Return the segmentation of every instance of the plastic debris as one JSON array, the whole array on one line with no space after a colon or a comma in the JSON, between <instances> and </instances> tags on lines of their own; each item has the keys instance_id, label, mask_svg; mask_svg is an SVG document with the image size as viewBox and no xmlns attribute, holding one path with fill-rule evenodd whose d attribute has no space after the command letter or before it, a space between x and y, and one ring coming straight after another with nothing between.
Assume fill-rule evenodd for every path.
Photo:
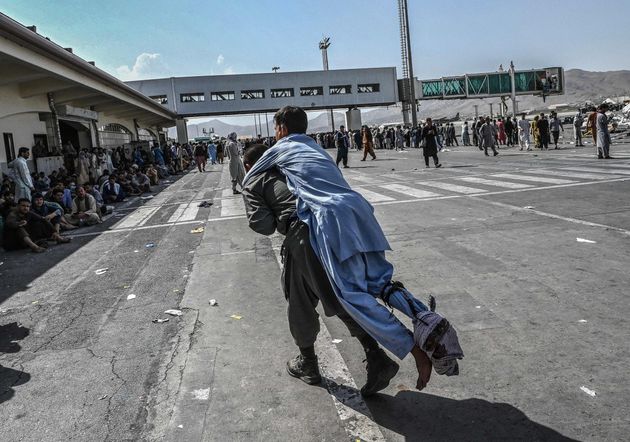
<instances>
[{"instance_id":1,"label":"plastic debris","mask_svg":"<svg viewBox=\"0 0 630 442\"><path fill-rule=\"evenodd\" d=\"M131 300L136 298L136 295L134 294L130 294L127 296L127 300Z\"/></svg>"},{"instance_id":2,"label":"plastic debris","mask_svg":"<svg viewBox=\"0 0 630 442\"><path fill-rule=\"evenodd\" d=\"M183 425L179 425L176 427L182 429L183 427Z\"/></svg>"},{"instance_id":3,"label":"plastic debris","mask_svg":"<svg viewBox=\"0 0 630 442\"><path fill-rule=\"evenodd\" d=\"M595 241L586 239L577 237L579 238L576 238L577 242L584 243L589 243L594 244L597 242Z\"/></svg>"},{"instance_id":4,"label":"plastic debris","mask_svg":"<svg viewBox=\"0 0 630 442\"><path fill-rule=\"evenodd\" d=\"M197 206L204 208L212 206L213 204L212 202L204 201Z\"/></svg>"},{"instance_id":5,"label":"plastic debris","mask_svg":"<svg viewBox=\"0 0 630 442\"><path fill-rule=\"evenodd\" d=\"M210 299L209 301L209 305L212 306L218 306L218 303L216 299Z\"/></svg>"},{"instance_id":6,"label":"plastic debris","mask_svg":"<svg viewBox=\"0 0 630 442\"><path fill-rule=\"evenodd\" d=\"M340 339L333 339L332 342L333 344L337 344L342 342L342 340Z\"/></svg>"},{"instance_id":7,"label":"plastic debris","mask_svg":"<svg viewBox=\"0 0 630 442\"><path fill-rule=\"evenodd\" d=\"M26 283L26 288L30 288L33 287L33 283L28 283L27 285Z\"/></svg>"},{"instance_id":8,"label":"plastic debris","mask_svg":"<svg viewBox=\"0 0 630 442\"><path fill-rule=\"evenodd\" d=\"M154 323L164 323L169 321L169 318L157 318L152 321Z\"/></svg>"},{"instance_id":9,"label":"plastic debris","mask_svg":"<svg viewBox=\"0 0 630 442\"><path fill-rule=\"evenodd\" d=\"M97 275L101 275L107 272L108 270L108 268L103 268L95 270L95 274Z\"/></svg>"},{"instance_id":10,"label":"plastic debris","mask_svg":"<svg viewBox=\"0 0 630 442\"><path fill-rule=\"evenodd\" d=\"M154 197L153 195L152 195L147 195L149 196L144 196L140 198L144 200L155 198Z\"/></svg>"},{"instance_id":11,"label":"plastic debris","mask_svg":"<svg viewBox=\"0 0 630 442\"><path fill-rule=\"evenodd\" d=\"M481 309L481 307L482 306L478 305L474 307L477 309Z\"/></svg>"},{"instance_id":12,"label":"plastic debris","mask_svg":"<svg viewBox=\"0 0 630 442\"><path fill-rule=\"evenodd\" d=\"M134 250L134 253L139 253L139 250Z\"/></svg>"},{"instance_id":13,"label":"plastic debris","mask_svg":"<svg viewBox=\"0 0 630 442\"><path fill-rule=\"evenodd\" d=\"M580 389L581 390L585 393L592 397L594 397L596 396L596 392L590 389L585 386L581 386Z\"/></svg>"},{"instance_id":14,"label":"plastic debris","mask_svg":"<svg viewBox=\"0 0 630 442\"><path fill-rule=\"evenodd\" d=\"M156 243L150 242L146 244L145 243L145 248L153 248L157 245L154 244Z\"/></svg>"},{"instance_id":15,"label":"plastic debris","mask_svg":"<svg viewBox=\"0 0 630 442\"><path fill-rule=\"evenodd\" d=\"M32 304L38 304L39 302L37 299L36 301L32 301Z\"/></svg>"},{"instance_id":16,"label":"plastic debris","mask_svg":"<svg viewBox=\"0 0 630 442\"><path fill-rule=\"evenodd\" d=\"M205 231L204 227L199 227L194 229L193 230L192 228L191 233L195 234L197 233L201 233Z\"/></svg>"},{"instance_id":17,"label":"plastic debris","mask_svg":"<svg viewBox=\"0 0 630 442\"><path fill-rule=\"evenodd\" d=\"M233 314L233 315L230 316L230 318L237 320L241 320L242 318L242 316Z\"/></svg>"},{"instance_id":18,"label":"plastic debris","mask_svg":"<svg viewBox=\"0 0 630 442\"><path fill-rule=\"evenodd\" d=\"M187 253L191 254L194 254L195 252L196 251L192 250Z\"/></svg>"},{"instance_id":19,"label":"plastic debris","mask_svg":"<svg viewBox=\"0 0 630 442\"><path fill-rule=\"evenodd\" d=\"M0 266L4 264L4 262L0 262Z\"/></svg>"},{"instance_id":20,"label":"plastic debris","mask_svg":"<svg viewBox=\"0 0 630 442\"><path fill-rule=\"evenodd\" d=\"M107 398L108 397L107 393L106 395L104 395L100 397L99 396L99 400L103 400Z\"/></svg>"},{"instance_id":21,"label":"plastic debris","mask_svg":"<svg viewBox=\"0 0 630 442\"><path fill-rule=\"evenodd\" d=\"M178 289L174 289L173 291L174 293L178 293L181 291Z\"/></svg>"},{"instance_id":22,"label":"plastic debris","mask_svg":"<svg viewBox=\"0 0 630 442\"><path fill-rule=\"evenodd\" d=\"M130 285L123 285L123 289L125 289L130 288Z\"/></svg>"},{"instance_id":23,"label":"plastic debris","mask_svg":"<svg viewBox=\"0 0 630 442\"><path fill-rule=\"evenodd\" d=\"M183 314L181 310L173 309L169 309L164 312L166 314L168 314L174 316L182 316L182 314Z\"/></svg>"},{"instance_id":24,"label":"plastic debris","mask_svg":"<svg viewBox=\"0 0 630 442\"><path fill-rule=\"evenodd\" d=\"M533 206L525 206L522 208L527 209L531 209L529 210L536 208Z\"/></svg>"},{"instance_id":25,"label":"plastic debris","mask_svg":"<svg viewBox=\"0 0 630 442\"><path fill-rule=\"evenodd\" d=\"M584 319L581 319L577 321L580 323L587 323L588 321Z\"/></svg>"}]
</instances>

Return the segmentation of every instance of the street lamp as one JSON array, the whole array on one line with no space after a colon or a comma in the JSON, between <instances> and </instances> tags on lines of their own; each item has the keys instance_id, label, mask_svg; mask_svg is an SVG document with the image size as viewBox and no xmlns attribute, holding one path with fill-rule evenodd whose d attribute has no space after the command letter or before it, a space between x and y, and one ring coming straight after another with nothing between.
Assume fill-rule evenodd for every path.
<instances>
[{"instance_id":1,"label":"street lamp","mask_svg":"<svg viewBox=\"0 0 630 442\"><path fill-rule=\"evenodd\" d=\"M319 44L319 48L322 52L323 70L328 72L329 68L327 52L328 47L330 47L330 37L323 37ZM335 129L334 124L334 118L333 111L332 107L329 111L329 117L328 115L329 124L334 132Z\"/></svg>"},{"instance_id":2,"label":"street lamp","mask_svg":"<svg viewBox=\"0 0 630 442\"><path fill-rule=\"evenodd\" d=\"M274 73L278 73L276 72L281 68L278 66L274 66L273 68L272 66L272 70Z\"/></svg>"}]
</instances>

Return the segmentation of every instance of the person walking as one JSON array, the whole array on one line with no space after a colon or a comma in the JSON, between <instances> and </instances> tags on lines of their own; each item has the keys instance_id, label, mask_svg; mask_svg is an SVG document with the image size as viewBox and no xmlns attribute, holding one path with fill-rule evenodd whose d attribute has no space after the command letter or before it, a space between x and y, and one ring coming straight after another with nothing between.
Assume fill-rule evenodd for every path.
<instances>
[{"instance_id":1,"label":"person walking","mask_svg":"<svg viewBox=\"0 0 630 442\"><path fill-rule=\"evenodd\" d=\"M555 145L555 149L559 149L558 145L560 130L564 133L564 129L561 121L558 117L556 112L551 114L551 119L549 123L551 133L554 145Z\"/></svg>"},{"instance_id":2,"label":"person walking","mask_svg":"<svg viewBox=\"0 0 630 442\"><path fill-rule=\"evenodd\" d=\"M498 133L497 138L499 144L504 145L505 145L507 140L506 136L505 125L502 119L500 117L497 122L497 129Z\"/></svg>"},{"instance_id":3,"label":"person walking","mask_svg":"<svg viewBox=\"0 0 630 442\"><path fill-rule=\"evenodd\" d=\"M396 129L394 136L395 138L395 147L396 151L404 151L404 135L401 126L397 126Z\"/></svg>"},{"instance_id":4,"label":"person walking","mask_svg":"<svg viewBox=\"0 0 630 442\"><path fill-rule=\"evenodd\" d=\"M195 147L194 152L195 161L199 172L205 172L205 169L207 161L207 150L202 143L198 143Z\"/></svg>"},{"instance_id":5,"label":"person walking","mask_svg":"<svg viewBox=\"0 0 630 442\"><path fill-rule=\"evenodd\" d=\"M488 150L488 146L492 149L494 157L500 153L496 149L495 145L496 141L495 129L492 121L490 117L486 117L485 122L480 129L480 136L481 142L485 155L489 157Z\"/></svg>"},{"instance_id":6,"label":"person walking","mask_svg":"<svg viewBox=\"0 0 630 442\"><path fill-rule=\"evenodd\" d=\"M520 148L521 152L525 147L527 151L531 151L530 144L530 134L531 126L530 122L526 118L526 114L523 112L521 120L518 121L519 141Z\"/></svg>"},{"instance_id":7,"label":"person walking","mask_svg":"<svg viewBox=\"0 0 630 442\"><path fill-rule=\"evenodd\" d=\"M232 185L233 194L240 194L241 192L236 189L237 184L243 189L243 179L245 175L244 167L239 154L239 147L237 143L237 134L233 132L228 135L228 141L226 145L225 152L229 160L229 167Z\"/></svg>"},{"instance_id":8,"label":"person walking","mask_svg":"<svg viewBox=\"0 0 630 442\"><path fill-rule=\"evenodd\" d=\"M462 127L462 142L464 146L470 146L470 135L469 130L468 123L469 122L465 121L463 126Z\"/></svg>"},{"instance_id":9,"label":"person walking","mask_svg":"<svg viewBox=\"0 0 630 442\"><path fill-rule=\"evenodd\" d=\"M598 159L611 159L609 153L611 141L608 125L608 118L606 114L608 106L605 102L599 106L596 121L597 139Z\"/></svg>"},{"instance_id":10,"label":"person walking","mask_svg":"<svg viewBox=\"0 0 630 442\"><path fill-rule=\"evenodd\" d=\"M212 140L210 140L207 147L207 152L209 157L211 161L211 164L214 165L217 163L217 147Z\"/></svg>"},{"instance_id":11,"label":"person walking","mask_svg":"<svg viewBox=\"0 0 630 442\"><path fill-rule=\"evenodd\" d=\"M512 118L508 116L504 124L506 134L507 146L514 146L514 140L513 133L515 129L515 124L512 120ZM515 119L516 121L516 117L515 115Z\"/></svg>"},{"instance_id":12,"label":"person walking","mask_svg":"<svg viewBox=\"0 0 630 442\"><path fill-rule=\"evenodd\" d=\"M422 131L423 147L423 154L425 162L425 166L428 168L430 167L429 162L429 158L433 158L435 167L439 168L443 166L439 163L438 154L437 139L436 141L437 133L437 128L433 124L431 118L427 118L426 123Z\"/></svg>"},{"instance_id":13,"label":"person walking","mask_svg":"<svg viewBox=\"0 0 630 442\"><path fill-rule=\"evenodd\" d=\"M574 132L574 143L576 147L580 147L584 146L582 139L582 126L584 122L584 118L580 110L574 118L573 122Z\"/></svg>"},{"instance_id":14,"label":"person walking","mask_svg":"<svg viewBox=\"0 0 630 442\"><path fill-rule=\"evenodd\" d=\"M531 130L534 140L535 149L536 148L540 148L542 149L541 145L541 141L540 134L538 127L538 123L540 118L537 114L533 120L531 124Z\"/></svg>"},{"instance_id":15,"label":"person walking","mask_svg":"<svg viewBox=\"0 0 630 442\"><path fill-rule=\"evenodd\" d=\"M548 150L549 146L550 139L549 126L549 122L546 117L544 113L540 113L540 118L537 123L537 129L539 133L540 138L541 150Z\"/></svg>"},{"instance_id":16,"label":"person walking","mask_svg":"<svg viewBox=\"0 0 630 442\"><path fill-rule=\"evenodd\" d=\"M345 130L345 126L341 125L338 131L334 134L335 145L337 149L337 154L336 161L337 167L341 161L344 168L348 168L348 152L350 143L348 134Z\"/></svg>"},{"instance_id":17,"label":"person walking","mask_svg":"<svg viewBox=\"0 0 630 442\"><path fill-rule=\"evenodd\" d=\"M368 154L372 157L372 161L376 159L376 156L374 151L373 140L373 136L370 130L367 125L364 125L361 130L362 137L363 155L363 159L360 161L365 161Z\"/></svg>"}]
</instances>

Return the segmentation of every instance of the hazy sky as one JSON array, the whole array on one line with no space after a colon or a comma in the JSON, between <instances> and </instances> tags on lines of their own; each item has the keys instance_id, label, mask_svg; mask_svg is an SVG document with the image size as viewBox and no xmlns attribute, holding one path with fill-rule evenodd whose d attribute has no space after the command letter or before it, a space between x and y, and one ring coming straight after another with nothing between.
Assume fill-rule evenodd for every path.
<instances>
[{"instance_id":1,"label":"hazy sky","mask_svg":"<svg viewBox=\"0 0 630 442\"><path fill-rule=\"evenodd\" d=\"M393 0L176 0L0 0L0 11L26 25L36 25L39 33L66 47L73 47L76 54L124 80L169 76L235 73L269 72L274 65L283 71L321 69L321 56L317 44L323 35L332 37L329 58L331 68L396 66L400 72L400 47L397 2ZM506 67L512 59L518 69L558 66L600 71L630 68L630 48L627 25L630 14L630 0L515 0L443 1L408 0L414 71L419 79L495 70L501 62Z\"/></svg>"}]
</instances>

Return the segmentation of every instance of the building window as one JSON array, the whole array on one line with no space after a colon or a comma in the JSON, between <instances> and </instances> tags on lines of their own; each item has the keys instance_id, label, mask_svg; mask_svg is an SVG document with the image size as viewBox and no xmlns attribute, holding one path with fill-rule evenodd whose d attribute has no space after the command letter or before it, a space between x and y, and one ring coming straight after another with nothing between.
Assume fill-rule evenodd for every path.
<instances>
[{"instance_id":1,"label":"building window","mask_svg":"<svg viewBox=\"0 0 630 442\"><path fill-rule=\"evenodd\" d=\"M302 87L304 88L300 88L300 96L316 96L323 95L323 87Z\"/></svg>"},{"instance_id":2,"label":"building window","mask_svg":"<svg viewBox=\"0 0 630 442\"><path fill-rule=\"evenodd\" d=\"M379 83L375 83L373 84L359 84L357 88L359 94L360 93L371 93L380 92L380 85Z\"/></svg>"},{"instance_id":3,"label":"building window","mask_svg":"<svg viewBox=\"0 0 630 442\"><path fill-rule=\"evenodd\" d=\"M205 97L203 93L188 93L184 94L180 94L180 101L183 103L199 102L203 102L205 101Z\"/></svg>"},{"instance_id":4,"label":"building window","mask_svg":"<svg viewBox=\"0 0 630 442\"><path fill-rule=\"evenodd\" d=\"M330 86L329 90L329 94L331 95L344 94L351 94L351 86L349 85L340 85L338 86Z\"/></svg>"},{"instance_id":5,"label":"building window","mask_svg":"<svg viewBox=\"0 0 630 442\"><path fill-rule=\"evenodd\" d=\"M161 105L165 105L168 104L168 99L166 95L159 95L155 96L151 96L149 97Z\"/></svg>"},{"instance_id":6,"label":"building window","mask_svg":"<svg viewBox=\"0 0 630 442\"><path fill-rule=\"evenodd\" d=\"M218 92L211 92L211 101L220 101L235 100L235 95L234 91L220 91Z\"/></svg>"},{"instance_id":7,"label":"building window","mask_svg":"<svg viewBox=\"0 0 630 442\"><path fill-rule=\"evenodd\" d=\"M16 158L14 142L12 133L3 133L3 138L5 149L7 163L11 162L12 161Z\"/></svg>"},{"instance_id":8,"label":"building window","mask_svg":"<svg viewBox=\"0 0 630 442\"><path fill-rule=\"evenodd\" d=\"M271 98L279 98L294 97L294 89L292 88L284 88L282 89L271 89Z\"/></svg>"},{"instance_id":9,"label":"building window","mask_svg":"<svg viewBox=\"0 0 630 442\"><path fill-rule=\"evenodd\" d=\"M241 98L242 100L255 99L264 99L265 95L264 90L245 90L241 91Z\"/></svg>"}]
</instances>

